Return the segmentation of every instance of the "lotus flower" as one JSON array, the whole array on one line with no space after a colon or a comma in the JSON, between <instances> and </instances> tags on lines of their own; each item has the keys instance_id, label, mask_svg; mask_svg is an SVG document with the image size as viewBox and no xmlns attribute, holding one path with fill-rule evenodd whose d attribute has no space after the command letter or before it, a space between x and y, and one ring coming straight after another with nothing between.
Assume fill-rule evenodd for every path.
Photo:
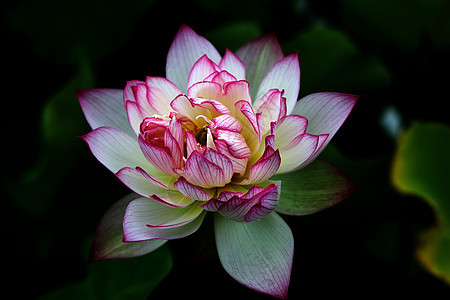
<instances>
[{"instance_id":1,"label":"lotus flower","mask_svg":"<svg viewBox=\"0 0 450 300\"><path fill-rule=\"evenodd\" d=\"M214 212L214 227L219 258L226 271L239 282L255 290L281 298L286 298L292 264L294 242L290 228L276 212L299 215L315 212L333 204L348 196L351 184L344 180L339 192L318 194L312 211L304 208L304 198L298 198L292 183L285 198L282 193L282 180L272 180L274 175L292 173L294 183L302 169L316 159L345 120L356 102L358 96L335 93L318 93L307 96L297 102L300 84L300 70L297 52L285 57L274 35L265 35L246 44L235 53L227 50L222 57L211 43L187 26L182 26L170 47L166 68L166 77L147 77L144 81L134 80L127 83L124 89L96 89L78 90L77 95L86 118L93 130L83 137L95 157L138 196L121 200L107 212L98 227L91 254L93 260L138 256L151 252L168 240L185 237L195 232L208 212ZM318 163L320 171L333 169ZM324 173L314 171L313 165L307 168L311 174ZM308 176L305 182L313 182L314 177ZM327 183L322 180L319 185L325 187Z\"/></svg>"}]
</instances>

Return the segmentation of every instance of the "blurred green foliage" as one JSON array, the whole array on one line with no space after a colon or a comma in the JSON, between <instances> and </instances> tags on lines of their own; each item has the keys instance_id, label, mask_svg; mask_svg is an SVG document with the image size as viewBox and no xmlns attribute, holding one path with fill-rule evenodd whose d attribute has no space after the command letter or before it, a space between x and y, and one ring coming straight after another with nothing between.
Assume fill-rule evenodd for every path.
<instances>
[{"instance_id":1,"label":"blurred green foliage","mask_svg":"<svg viewBox=\"0 0 450 300\"><path fill-rule=\"evenodd\" d=\"M78 296L96 299L126 293L124 287L137 288L141 300L152 290L152 297L156 299L176 297L181 289L186 297L225 299L238 296L248 299L263 299L268 297L249 290L230 279L221 268L214 247L211 224L207 219L199 232L181 241L172 241L156 252L138 259L100 262L87 267L87 251L82 246L93 233L102 214L128 190L92 157L79 136L89 131L73 90L92 87L123 88L127 80L144 79L146 75L164 76L166 54L176 32L183 22L208 39L223 53L226 48L237 50L243 43L263 33L275 32L286 54L298 51L301 69L301 96L318 91L335 91L362 95L351 115L322 156L341 168L359 184L360 190L338 205L311 216L285 218L293 230L296 246L290 292L291 299L337 295L360 298L362 293L383 296L387 293L404 297L423 294L429 297L449 292L448 285L425 270L423 265L436 275L448 274L449 244L448 231L449 197L441 189L447 188L448 173L440 173L441 184L429 188L442 196L430 197L414 190L412 195L399 194L390 181L392 161L408 143L383 127L382 118L386 110L398 111L397 125L406 130L413 142L408 149L404 166L420 168L424 155L433 152L431 168L437 162L443 165L446 148L427 141L437 134L434 129L424 134L414 122L448 123L446 104L450 62L450 2L445 0L287 0L241 1L199 0L176 3L159 0L106 1L102 0L88 1L24 0L7 2L1 16L7 81L4 98L4 154L2 178L5 218L2 232L8 246L2 247L10 289L20 298ZM430 185L429 176L419 177L412 187L417 188ZM424 264L416 263L416 251Z\"/></svg>"}]
</instances>

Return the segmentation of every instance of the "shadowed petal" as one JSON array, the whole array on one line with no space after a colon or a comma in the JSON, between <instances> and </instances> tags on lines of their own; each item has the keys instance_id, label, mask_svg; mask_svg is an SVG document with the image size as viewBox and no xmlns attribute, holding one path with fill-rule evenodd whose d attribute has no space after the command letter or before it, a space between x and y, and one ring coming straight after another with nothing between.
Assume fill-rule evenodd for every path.
<instances>
[{"instance_id":1,"label":"shadowed petal","mask_svg":"<svg viewBox=\"0 0 450 300\"><path fill-rule=\"evenodd\" d=\"M145 241L137 243L124 243L122 225L126 209L129 203L138 196L134 194L130 194L117 202L104 214L97 228L92 246L90 252L89 261L93 262L106 259L129 258L143 255L154 251L166 242L166 240Z\"/></svg>"},{"instance_id":2,"label":"shadowed petal","mask_svg":"<svg viewBox=\"0 0 450 300\"><path fill-rule=\"evenodd\" d=\"M220 55L212 44L204 38L195 33L190 27L183 25L179 30L175 37L168 54L166 68L166 77L177 86L181 89L183 93L186 93L188 77L194 63L205 54L214 62L217 64L222 60Z\"/></svg>"},{"instance_id":3,"label":"shadowed petal","mask_svg":"<svg viewBox=\"0 0 450 300\"><path fill-rule=\"evenodd\" d=\"M156 168L160 171L168 175L178 177L176 170L175 172L176 166L173 158L170 154L168 148L162 148L152 145L149 143L145 142L141 136L139 136L138 141L143 154L148 161Z\"/></svg>"},{"instance_id":4,"label":"shadowed petal","mask_svg":"<svg viewBox=\"0 0 450 300\"><path fill-rule=\"evenodd\" d=\"M294 245L293 237L288 225L284 222L282 218L275 213L271 213L266 217L258 222L248 223L238 223L216 214L214 223L215 229L216 243L220 260L225 270L236 280L242 284L257 291L283 299L287 298L288 289L292 264Z\"/></svg>"},{"instance_id":5,"label":"shadowed petal","mask_svg":"<svg viewBox=\"0 0 450 300\"><path fill-rule=\"evenodd\" d=\"M276 174L280 174L284 173L289 172L297 168L312 157L316 150L319 145L319 136L311 135L305 133L294 138L289 144L284 147L279 149L281 157L281 163L279 168Z\"/></svg>"},{"instance_id":6,"label":"shadowed petal","mask_svg":"<svg viewBox=\"0 0 450 300\"><path fill-rule=\"evenodd\" d=\"M236 51L236 55L241 59L245 66L246 72L246 79L250 85L250 92L255 100L260 85L263 79L276 62L277 62L284 57L282 50L274 34L266 34L249 42Z\"/></svg>"}]
</instances>

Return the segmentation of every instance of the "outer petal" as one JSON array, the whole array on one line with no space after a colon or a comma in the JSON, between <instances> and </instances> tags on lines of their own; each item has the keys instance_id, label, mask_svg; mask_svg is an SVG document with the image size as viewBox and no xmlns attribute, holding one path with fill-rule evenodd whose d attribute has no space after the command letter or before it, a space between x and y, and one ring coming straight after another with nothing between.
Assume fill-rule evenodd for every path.
<instances>
[{"instance_id":1,"label":"outer petal","mask_svg":"<svg viewBox=\"0 0 450 300\"><path fill-rule=\"evenodd\" d=\"M334 93L315 93L307 96L299 100L292 113L305 117L309 120L307 132L314 135L325 134L329 135L321 149L314 155L313 159L319 155L346 119L353 108L359 96L346 94Z\"/></svg>"},{"instance_id":2,"label":"outer petal","mask_svg":"<svg viewBox=\"0 0 450 300\"><path fill-rule=\"evenodd\" d=\"M179 30L169 50L166 67L166 77L181 89L184 94L187 90L187 80L192 67L197 60L205 54L214 62L217 64L222 60L220 55L212 44L204 38L195 33L190 27L183 25Z\"/></svg>"},{"instance_id":3,"label":"outer petal","mask_svg":"<svg viewBox=\"0 0 450 300\"><path fill-rule=\"evenodd\" d=\"M269 89L275 89L284 90L285 92L283 96L286 98L287 115L291 113L297 101L300 85L300 69L297 52L288 56L276 63L262 81L258 91L256 99L258 99L264 95Z\"/></svg>"},{"instance_id":4,"label":"outer petal","mask_svg":"<svg viewBox=\"0 0 450 300\"><path fill-rule=\"evenodd\" d=\"M251 95L255 98L259 87L263 79L276 62L277 62L284 57L283 52L274 34L267 34L251 41L240 48L235 54L241 59L245 66L246 70L246 80L249 82Z\"/></svg>"},{"instance_id":5,"label":"outer petal","mask_svg":"<svg viewBox=\"0 0 450 300\"><path fill-rule=\"evenodd\" d=\"M242 284L260 292L268 294L283 299L287 298L287 294L292 264L294 243L292 234L287 224L276 213L272 213L258 222L250 223L240 223L229 220L217 214L215 216L215 230L217 247L220 260L225 270L236 280Z\"/></svg>"},{"instance_id":6,"label":"outer petal","mask_svg":"<svg viewBox=\"0 0 450 300\"><path fill-rule=\"evenodd\" d=\"M238 80L245 80L245 68L244 64L234 53L227 49L226 49L225 53L221 60L219 64L219 66L222 70L226 70Z\"/></svg>"},{"instance_id":7,"label":"outer petal","mask_svg":"<svg viewBox=\"0 0 450 300\"><path fill-rule=\"evenodd\" d=\"M357 183L332 164L322 160L318 159L303 169L283 175L276 175L272 179L282 180L283 186L281 193L281 197L275 210L280 213L291 215L306 215L315 213L332 206L338 203L352 194L358 188Z\"/></svg>"},{"instance_id":8,"label":"outer petal","mask_svg":"<svg viewBox=\"0 0 450 300\"><path fill-rule=\"evenodd\" d=\"M86 89L82 90L76 90L76 93L85 116L92 129L105 126L110 127L117 128L133 136L134 135L129 123L123 100L123 90L117 89Z\"/></svg>"},{"instance_id":9,"label":"outer petal","mask_svg":"<svg viewBox=\"0 0 450 300\"><path fill-rule=\"evenodd\" d=\"M134 194L130 194L117 202L105 213L97 228L92 246L91 248L89 261L93 262L106 259L127 258L143 255L154 251L166 242L166 240L162 240L146 241L138 243L123 243L123 237L122 224L126 208L131 201L138 196Z\"/></svg>"},{"instance_id":10,"label":"outer petal","mask_svg":"<svg viewBox=\"0 0 450 300\"><path fill-rule=\"evenodd\" d=\"M139 166L150 173L154 169L148 161L144 157L135 138L134 138L118 129L109 127L100 127L81 137L89 146L92 152L97 159L111 171L115 173L124 167L133 167Z\"/></svg>"},{"instance_id":11,"label":"outer petal","mask_svg":"<svg viewBox=\"0 0 450 300\"><path fill-rule=\"evenodd\" d=\"M180 177L175 183L175 186L179 192L192 199L202 201L206 201L210 199L211 199L211 195L202 189L189 183L184 177Z\"/></svg>"},{"instance_id":12,"label":"outer petal","mask_svg":"<svg viewBox=\"0 0 450 300\"><path fill-rule=\"evenodd\" d=\"M139 168L134 169L134 168L125 167L115 174L120 180L132 190L140 195L147 197L154 194L159 194L166 193L169 188L148 174L143 170ZM166 178L169 180L171 178Z\"/></svg>"},{"instance_id":13,"label":"outer petal","mask_svg":"<svg viewBox=\"0 0 450 300\"><path fill-rule=\"evenodd\" d=\"M203 211L198 204L194 203L188 207L182 208L176 208L168 206L148 198L138 198L130 203L126 210L123 224L124 242L133 242L157 239L172 239L184 237L196 231L202 222L204 215Z\"/></svg>"}]
</instances>

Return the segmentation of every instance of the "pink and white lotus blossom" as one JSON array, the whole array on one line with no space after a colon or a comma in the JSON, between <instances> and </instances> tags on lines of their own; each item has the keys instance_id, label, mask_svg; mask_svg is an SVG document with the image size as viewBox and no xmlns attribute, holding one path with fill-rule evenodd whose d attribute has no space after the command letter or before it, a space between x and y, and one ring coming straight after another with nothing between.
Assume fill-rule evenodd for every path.
<instances>
[{"instance_id":1,"label":"pink and white lotus blossom","mask_svg":"<svg viewBox=\"0 0 450 300\"><path fill-rule=\"evenodd\" d=\"M274 35L265 35L246 44L235 53L227 50L222 57L211 43L187 26L182 26L172 44L167 57L166 77L147 77L144 81L130 80L123 90L113 89L90 89L77 91L81 106L92 131L83 137L95 157L133 191L139 195L132 199L128 197L114 205L105 215L97 230L92 252L93 260L137 256L151 252L168 240L182 238L195 232L208 212L215 212L214 221L217 248L222 265L229 274L239 282L255 290L281 298L286 298L292 264L294 242L290 229L277 212L299 215L315 212L336 203L349 194L344 192L351 184L344 180L340 192L317 194L316 204L306 208L292 184L287 187L295 192L282 194L283 180L273 180L274 175L292 173L293 179L320 154L347 117L357 100L357 96L337 93L316 93L297 101L300 85L300 70L297 52L285 57ZM318 164L322 171L335 169Z\"/></svg>"}]
</instances>

